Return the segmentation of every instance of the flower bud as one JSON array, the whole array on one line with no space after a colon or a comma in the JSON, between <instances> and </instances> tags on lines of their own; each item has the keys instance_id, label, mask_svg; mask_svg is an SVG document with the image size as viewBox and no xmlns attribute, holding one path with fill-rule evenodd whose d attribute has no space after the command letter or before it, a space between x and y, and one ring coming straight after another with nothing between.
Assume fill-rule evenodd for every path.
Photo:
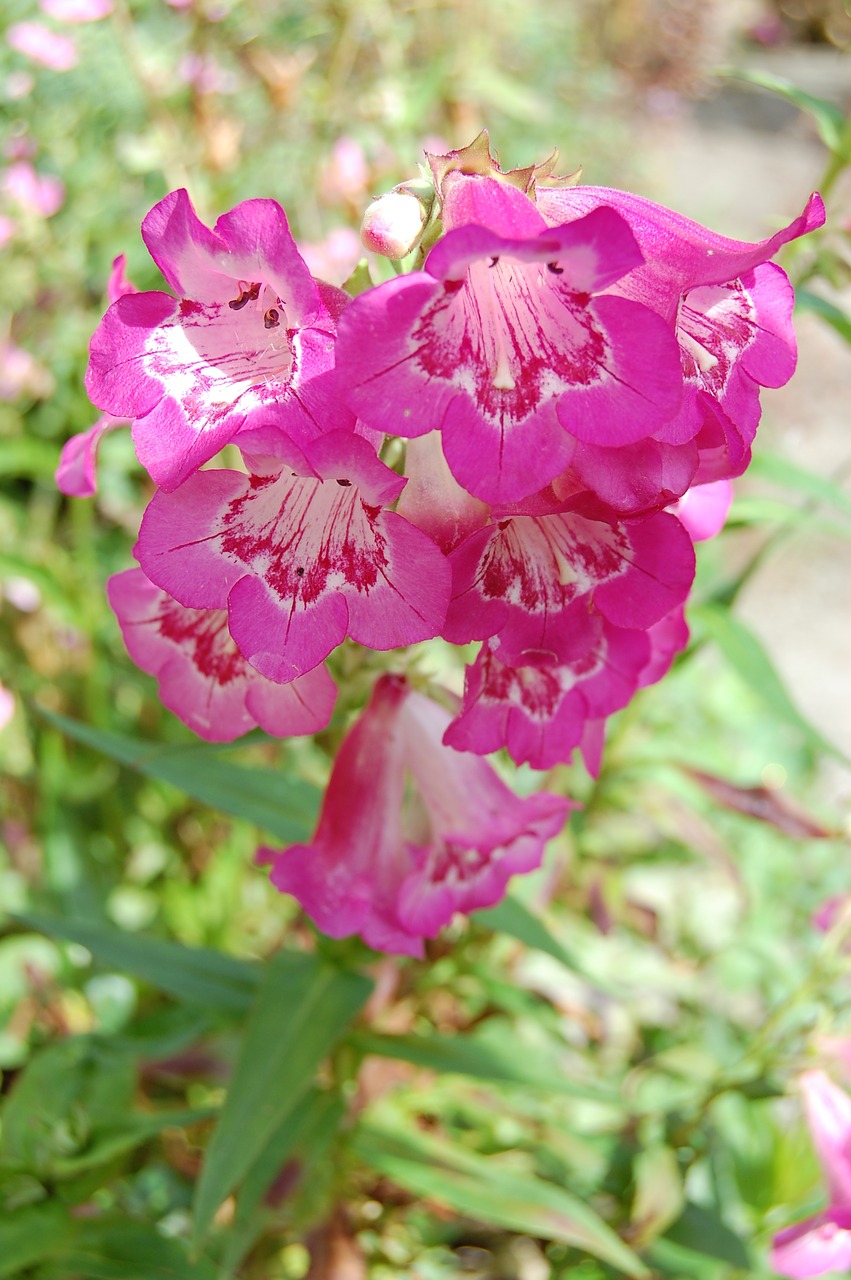
<instances>
[{"instance_id":1,"label":"flower bud","mask_svg":"<svg viewBox=\"0 0 851 1280\"><path fill-rule=\"evenodd\" d=\"M367 209L361 226L361 239L365 248L383 256L397 260L403 258L415 248L421 237L426 219L426 210L420 199L410 191L397 189L375 199Z\"/></svg>"}]
</instances>

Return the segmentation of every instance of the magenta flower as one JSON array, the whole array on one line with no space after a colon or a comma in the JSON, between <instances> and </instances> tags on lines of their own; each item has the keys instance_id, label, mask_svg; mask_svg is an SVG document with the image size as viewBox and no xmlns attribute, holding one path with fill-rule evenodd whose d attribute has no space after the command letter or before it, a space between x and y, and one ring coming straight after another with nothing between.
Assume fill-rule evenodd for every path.
<instances>
[{"instance_id":1,"label":"magenta flower","mask_svg":"<svg viewBox=\"0 0 851 1280\"><path fill-rule=\"evenodd\" d=\"M58 489L64 494L71 497L85 498L93 496L97 491L97 454L101 440L106 433L117 428L129 426L129 420L116 418L104 413L89 429L71 437L63 446L54 479Z\"/></svg>"},{"instance_id":2,"label":"magenta flower","mask_svg":"<svg viewBox=\"0 0 851 1280\"><path fill-rule=\"evenodd\" d=\"M280 891L293 894L322 931L336 938L358 933L367 944L381 951L422 956L424 937L432 937L457 913L493 905L503 897L510 876L538 867L546 841L560 831L570 806L569 801L543 792L520 799L505 786L485 761L442 745L450 714L397 677L385 676L378 681L370 703L350 731L338 751L313 843L280 851L260 849L258 860L272 863L271 880Z\"/></svg>"},{"instance_id":3,"label":"magenta flower","mask_svg":"<svg viewBox=\"0 0 851 1280\"><path fill-rule=\"evenodd\" d=\"M131 658L143 670L157 678L159 695L163 704L203 739L220 742L230 741L259 725L267 733L280 737L321 732L329 723L337 691L325 668L321 666L286 685L273 684L248 665L229 636L225 610L205 611L186 609L149 582L142 570L130 569L111 578L106 589Z\"/></svg>"},{"instance_id":4,"label":"magenta flower","mask_svg":"<svg viewBox=\"0 0 851 1280\"><path fill-rule=\"evenodd\" d=\"M801 215L772 237L754 244L725 238L660 205L625 192L605 188L581 187L536 189L536 206L548 224L558 226L603 208L615 209L627 222L643 255L643 263L612 284L610 292L645 304L675 326L686 389L680 410L653 433L655 440L671 447L695 440L701 453L697 484L740 474L748 464L750 446L760 417L759 388L783 386L795 369L796 347L792 321L793 292L785 273L769 261L783 245L822 226L826 214L820 197L814 193ZM622 469L621 484L628 484L626 458L602 456L601 465ZM588 456L607 441L586 441ZM593 458L587 456L584 471L593 470Z\"/></svg>"},{"instance_id":5,"label":"magenta flower","mask_svg":"<svg viewBox=\"0 0 851 1280\"><path fill-rule=\"evenodd\" d=\"M144 572L163 590L189 608L228 609L230 631L245 659L271 680L284 683L316 667L346 636L379 651L435 637L444 622L451 576L443 554L425 534L387 507L395 501L405 482L379 462L370 443L356 433L334 432L320 438L300 452L292 445L282 471L252 476L225 470L207 470L192 476L175 494L157 493L143 518L137 553Z\"/></svg>"},{"instance_id":6,"label":"magenta flower","mask_svg":"<svg viewBox=\"0 0 851 1280\"><path fill-rule=\"evenodd\" d=\"M683 392L677 347L668 323L638 302L601 294L644 261L625 220L611 209L597 209L588 217L548 230L529 198L491 178L464 178L453 208L453 227L430 252L424 268L359 295L341 318L337 360L345 393L356 412L373 427L412 438L440 428L445 455L456 480L476 497L491 503L515 502L544 487L568 466L577 441L588 440L611 446L633 443L655 433L676 412Z\"/></svg>"},{"instance_id":7,"label":"magenta flower","mask_svg":"<svg viewBox=\"0 0 851 1280\"><path fill-rule=\"evenodd\" d=\"M542 662L532 665L509 665L500 661L498 647L485 643L474 665L467 668L462 712L452 721L444 737L445 743L460 750L485 754L506 747L514 762L545 770L570 759L574 749L581 744L587 722L604 718L626 705L637 689L642 672L651 658L651 644L648 632L623 630L599 620L599 635L588 651L569 663Z\"/></svg>"},{"instance_id":8,"label":"magenta flower","mask_svg":"<svg viewBox=\"0 0 851 1280\"><path fill-rule=\"evenodd\" d=\"M23 21L11 24L6 33L6 40L11 48L27 57L37 64L57 72L66 72L77 65L77 51L74 42L68 37L52 31L42 23Z\"/></svg>"},{"instance_id":9,"label":"magenta flower","mask_svg":"<svg viewBox=\"0 0 851 1280\"><path fill-rule=\"evenodd\" d=\"M813 1070L803 1074L800 1082L810 1133L827 1182L829 1202L825 1210L776 1234L773 1241L770 1266L780 1275L795 1280L803 1280L832 1271L851 1270L851 1097L835 1085L823 1071Z\"/></svg>"},{"instance_id":10,"label":"magenta flower","mask_svg":"<svg viewBox=\"0 0 851 1280\"><path fill-rule=\"evenodd\" d=\"M621 520L606 511L591 509L588 515L573 511L505 518L467 537L449 556L453 574L452 598L443 635L454 644L499 636L501 661L522 665L530 660L529 655L543 654L556 663L568 663L588 650L585 638L593 625L592 608L613 625L631 630L645 630L683 603L692 583L695 562L692 542L677 520L664 512L639 520Z\"/></svg>"},{"instance_id":11,"label":"magenta flower","mask_svg":"<svg viewBox=\"0 0 851 1280\"><path fill-rule=\"evenodd\" d=\"M298 252L282 209L274 200L247 200L220 218L212 231L200 222L185 191L172 192L146 215L142 229L146 245L176 297L157 291L125 295L112 304L92 340L87 385L92 402L110 414L134 419L133 434L138 456L157 484L170 492L243 430L271 424L303 445L332 427L350 427L352 417L340 408L326 377L333 367L336 318L348 299L342 292L314 281Z\"/></svg>"},{"instance_id":12,"label":"magenta flower","mask_svg":"<svg viewBox=\"0 0 851 1280\"><path fill-rule=\"evenodd\" d=\"M671 509L684 526L694 542L711 539L716 536L724 526L732 503L733 491L730 481L721 479L707 484L696 485L688 489Z\"/></svg>"}]
</instances>

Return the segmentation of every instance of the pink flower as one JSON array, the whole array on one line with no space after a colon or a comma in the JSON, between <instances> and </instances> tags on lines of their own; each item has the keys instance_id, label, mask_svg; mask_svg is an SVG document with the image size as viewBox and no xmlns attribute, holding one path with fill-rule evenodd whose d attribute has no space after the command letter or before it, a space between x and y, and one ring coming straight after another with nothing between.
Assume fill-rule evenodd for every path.
<instances>
[{"instance_id":1,"label":"pink flower","mask_svg":"<svg viewBox=\"0 0 851 1280\"><path fill-rule=\"evenodd\" d=\"M0 341L0 400L13 400L23 394L28 394L36 398L44 398L50 394L53 388L53 381L50 374L31 353L9 340Z\"/></svg>"},{"instance_id":2,"label":"pink flower","mask_svg":"<svg viewBox=\"0 0 851 1280\"><path fill-rule=\"evenodd\" d=\"M314 277L333 284L343 284L351 275L363 255L359 239L355 231L348 227L333 228L320 242L300 243L299 248L306 264Z\"/></svg>"},{"instance_id":3,"label":"pink flower","mask_svg":"<svg viewBox=\"0 0 851 1280\"><path fill-rule=\"evenodd\" d=\"M537 208L549 225L559 226L605 207L616 211L627 221L645 261L613 283L609 292L646 304L675 326L686 389L679 413L660 424L653 437L665 450L695 440L701 453L696 483L739 475L748 464L750 447L760 416L759 387L780 387L790 378L797 359L792 319L793 292L784 271L768 261L784 244L823 225L825 214L820 196L813 194L800 217L768 239L754 244L724 238L672 211L630 193L598 187L536 188ZM626 484L627 458L616 456L600 459L607 467L621 467ZM587 441L586 454L607 441ZM586 457L586 474L594 462Z\"/></svg>"},{"instance_id":4,"label":"pink flower","mask_svg":"<svg viewBox=\"0 0 851 1280\"><path fill-rule=\"evenodd\" d=\"M587 722L604 718L626 705L636 691L642 671L650 659L651 647L648 633L614 627L598 618L598 635L587 651L573 661L561 664L553 661L513 666L500 661L498 645L485 644L473 666L467 668L462 711L446 730L445 743L458 749L484 754L506 747L514 762L544 770L569 761L574 749L581 743Z\"/></svg>"},{"instance_id":5,"label":"pink flower","mask_svg":"<svg viewBox=\"0 0 851 1280\"><path fill-rule=\"evenodd\" d=\"M32 22L19 22L11 24L6 33L6 40L10 47L40 65L57 72L68 71L77 65L77 51L74 42L68 37L57 33L40 23Z\"/></svg>"},{"instance_id":6,"label":"pink flower","mask_svg":"<svg viewBox=\"0 0 851 1280\"><path fill-rule=\"evenodd\" d=\"M64 494L71 497L85 498L93 496L97 491L97 451L103 435L116 428L130 426L129 420L116 418L104 413L90 428L70 438L63 446L54 479L58 489Z\"/></svg>"},{"instance_id":7,"label":"pink flower","mask_svg":"<svg viewBox=\"0 0 851 1280\"><path fill-rule=\"evenodd\" d=\"M495 904L504 894L510 876L538 867L546 841L561 829L571 802L543 792L521 799L509 790L484 760L448 749L440 742L450 717L442 707L415 691L400 677L383 676L377 683L371 701L348 734L338 752L313 843L278 851L260 849L257 859L272 863L271 880L280 891L293 894L322 931L336 938L358 933L367 944L381 951L422 956L422 938L435 936L457 911L467 912Z\"/></svg>"},{"instance_id":8,"label":"pink flower","mask_svg":"<svg viewBox=\"0 0 851 1280\"><path fill-rule=\"evenodd\" d=\"M499 636L501 661L523 664L530 654L544 654L557 663L572 662L592 624L592 609L617 627L644 631L685 601L694 575L694 553L691 541L675 517L662 513L639 520L621 520L603 509L546 512L505 518L467 537L449 556L453 574L452 597L443 634L453 644Z\"/></svg>"},{"instance_id":9,"label":"pink flower","mask_svg":"<svg viewBox=\"0 0 851 1280\"><path fill-rule=\"evenodd\" d=\"M65 189L63 183L53 175L39 174L27 160L20 160L10 165L3 175L3 190L27 213L46 218L53 216L63 205L65 197Z\"/></svg>"},{"instance_id":10,"label":"pink flower","mask_svg":"<svg viewBox=\"0 0 851 1280\"><path fill-rule=\"evenodd\" d=\"M230 741L258 725L268 733L279 737L320 732L329 722L336 696L335 685L322 665L287 685L272 684L246 663L228 634L225 610L205 611L186 609L150 583L142 571L133 568L109 579L108 598L118 619L129 654L140 668L157 678L160 701L198 735L209 741Z\"/></svg>"},{"instance_id":11,"label":"pink flower","mask_svg":"<svg viewBox=\"0 0 851 1280\"><path fill-rule=\"evenodd\" d=\"M130 293L113 303L92 340L87 385L92 402L110 414L134 419L133 436L139 458L157 484L170 492L244 429L272 425L304 445L329 428L351 426L352 418L341 409L326 376L333 367L336 318L348 299L341 292L315 282L299 255L281 207L272 200L247 200L220 218L212 231L199 221L186 192L182 190L167 195L144 219L142 233L149 250L177 297L161 292Z\"/></svg>"},{"instance_id":12,"label":"pink flower","mask_svg":"<svg viewBox=\"0 0 851 1280\"><path fill-rule=\"evenodd\" d=\"M792 1280L803 1280L832 1271L845 1271L851 1268L851 1097L835 1085L823 1071L814 1070L803 1073L800 1082L809 1128L827 1183L829 1202L825 1211L775 1234L770 1264L777 1273Z\"/></svg>"},{"instance_id":13,"label":"pink flower","mask_svg":"<svg viewBox=\"0 0 851 1280\"><path fill-rule=\"evenodd\" d=\"M683 524L694 542L711 539L719 533L725 524L733 498L733 490L730 481L721 479L707 484L696 485L688 489L671 510Z\"/></svg>"},{"instance_id":14,"label":"pink flower","mask_svg":"<svg viewBox=\"0 0 851 1280\"><path fill-rule=\"evenodd\" d=\"M358 295L341 319L338 352L341 385L355 411L373 427L412 438L439 427L447 460L456 480L473 495L491 503L515 502L544 487L569 465L577 441L591 440L609 446L632 444L652 434L676 413L683 392L677 346L668 323L642 304L602 293L644 261L625 220L615 210L600 208L584 219L549 229L527 196L489 177L464 177L451 187L452 228L429 254L424 268Z\"/></svg>"},{"instance_id":15,"label":"pink flower","mask_svg":"<svg viewBox=\"0 0 851 1280\"><path fill-rule=\"evenodd\" d=\"M15 699L13 693L0 682L0 731L2 731L11 720L15 711Z\"/></svg>"},{"instance_id":16,"label":"pink flower","mask_svg":"<svg viewBox=\"0 0 851 1280\"><path fill-rule=\"evenodd\" d=\"M112 0L39 0L39 6L44 13L56 20L76 24L100 20L108 16L113 10Z\"/></svg>"},{"instance_id":17,"label":"pink flower","mask_svg":"<svg viewBox=\"0 0 851 1280\"><path fill-rule=\"evenodd\" d=\"M16 224L13 219L5 215L0 214L0 249L15 235L17 228Z\"/></svg>"},{"instance_id":18,"label":"pink flower","mask_svg":"<svg viewBox=\"0 0 851 1280\"><path fill-rule=\"evenodd\" d=\"M444 556L424 533L388 509L405 482L382 464L365 438L350 432L335 432L320 438L300 452L292 445L282 470L251 476L225 470L207 470L192 476L175 494L157 493L142 521L137 556L149 578L188 608L228 609L230 631L245 659L272 681L287 682L317 666L346 636L379 651L435 637L444 622L451 576Z\"/></svg>"}]
</instances>

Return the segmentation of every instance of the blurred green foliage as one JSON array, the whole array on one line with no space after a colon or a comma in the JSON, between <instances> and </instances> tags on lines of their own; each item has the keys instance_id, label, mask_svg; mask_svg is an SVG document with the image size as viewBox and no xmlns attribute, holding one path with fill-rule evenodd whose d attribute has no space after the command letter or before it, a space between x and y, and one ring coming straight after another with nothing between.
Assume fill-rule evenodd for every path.
<instances>
[{"instance_id":1,"label":"blurred green foliage","mask_svg":"<svg viewBox=\"0 0 851 1280\"><path fill-rule=\"evenodd\" d=\"M111 259L123 251L139 287L158 287L137 232L142 215L170 188L185 184L206 218L253 194L279 198L303 244L356 225L366 199L411 174L426 139L461 145L487 123L507 165L543 158L557 139L568 169L593 156L593 179L629 187L635 175L629 87L602 50L583 6L338 0L311 4L206 0L179 10L157 0L117 1L111 19L73 28L79 65L59 74L0 49L7 165L20 156L65 183L64 205L50 218L20 206L5 187L0 212L14 222L0 275L2 378L12 377L12 346L33 359L0 403L0 682L16 696L15 716L0 733L0 1278L174 1280L469 1276L601 1280L614 1276L765 1277L769 1234L818 1203L818 1170L787 1092L797 1070L849 1036L846 925L821 938L809 920L827 896L847 892L847 830L814 781L825 743L803 719L756 640L729 611L743 582L784 539L819 520L839 540L851 534L848 495L831 481L766 455L721 540L702 549L692 647L661 686L644 692L614 722L601 779L561 767L547 781L585 801L547 862L504 906L446 930L420 965L319 938L251 863L259 834L292 841L310 830L327 762L314 744L273 742L258 733L232 748L201 745L157 703L152 682L129 665L102 594L106 576L125 567L148 491L124 432L105 439L98 498L69 503L51 482L62 441L94 420L82 386L88 339L102 312ZM809 301L841 335L848 321L824 286L844 271L828 233L796 267ZM816 102L833 183L849 128ZM8 22L35 17L25 0L9 0Z\"/></svg>"}]
</instances>

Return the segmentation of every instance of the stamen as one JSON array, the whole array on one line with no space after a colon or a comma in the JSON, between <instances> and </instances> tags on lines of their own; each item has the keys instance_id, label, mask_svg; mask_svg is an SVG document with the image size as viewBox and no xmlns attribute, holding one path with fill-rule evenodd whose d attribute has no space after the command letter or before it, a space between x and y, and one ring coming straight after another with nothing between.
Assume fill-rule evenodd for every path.
<instances>
[{"instance_id":1,"label":"stamen","mask_svg":"<svg viewBox=\"0 0 851 1280\"><path fill-rule=\"evenodd\" d=\"M239 296L235 299L228 302L229 308L233 310L241 310L250 301L256 300L259 296L261 285L259 282L252 283L246 287L242 287L242 282L239 282L241 286Z\"/></svg>"},{"instance_id":2,"label":"stamen","mask_svg":"<svg viewBox=\"0 0 851 1280\"><path fill-rule=\"evenodd\" d=\"M305 574L305 570L303 567L300 566L295 569L296 576L301 577Z\"/></svg>"},{"instance_id":3,"label":"stamen","mask_svg":"<svg viewBox=\"0 0 851 1280\"><path fill-rule=\"evenodd\" d=\"M559 266L556 262L547 263L547 267L548 271L554 274L558 275L563 274L564 268Z\"/></svg>"},{"instance_id":4,"label":"stamen","mask_svg":"<svg viewBox=\"0 0 851 1280\"><path fill-rule=\"evenodd\" d=\"M278 311L275 307L270 307L264 314L264 327L268 330L279 326L280 322L280 315Z\"/></svg>"},{"instance_id":5,"label":"stamen","mask_svg":"<svg viewBox=\"0 0 851 1280\"><path fill-rule=\"evenodd\" d=\"M351 483L349 479L342 478L338 478L336 481L337 484L342 487L350 487Z\"/></svg>"},{"instance_id":6,"label":"stamen","mask_svg":"<svg viewBox=\"0 0 851 1280\"><path fill-rule=\"evenodd\" d=\"M499 256L498 255L492 256L489 263L489 267L492 268L498 264L499 260Z\"/></svg>"}]
</instances>

